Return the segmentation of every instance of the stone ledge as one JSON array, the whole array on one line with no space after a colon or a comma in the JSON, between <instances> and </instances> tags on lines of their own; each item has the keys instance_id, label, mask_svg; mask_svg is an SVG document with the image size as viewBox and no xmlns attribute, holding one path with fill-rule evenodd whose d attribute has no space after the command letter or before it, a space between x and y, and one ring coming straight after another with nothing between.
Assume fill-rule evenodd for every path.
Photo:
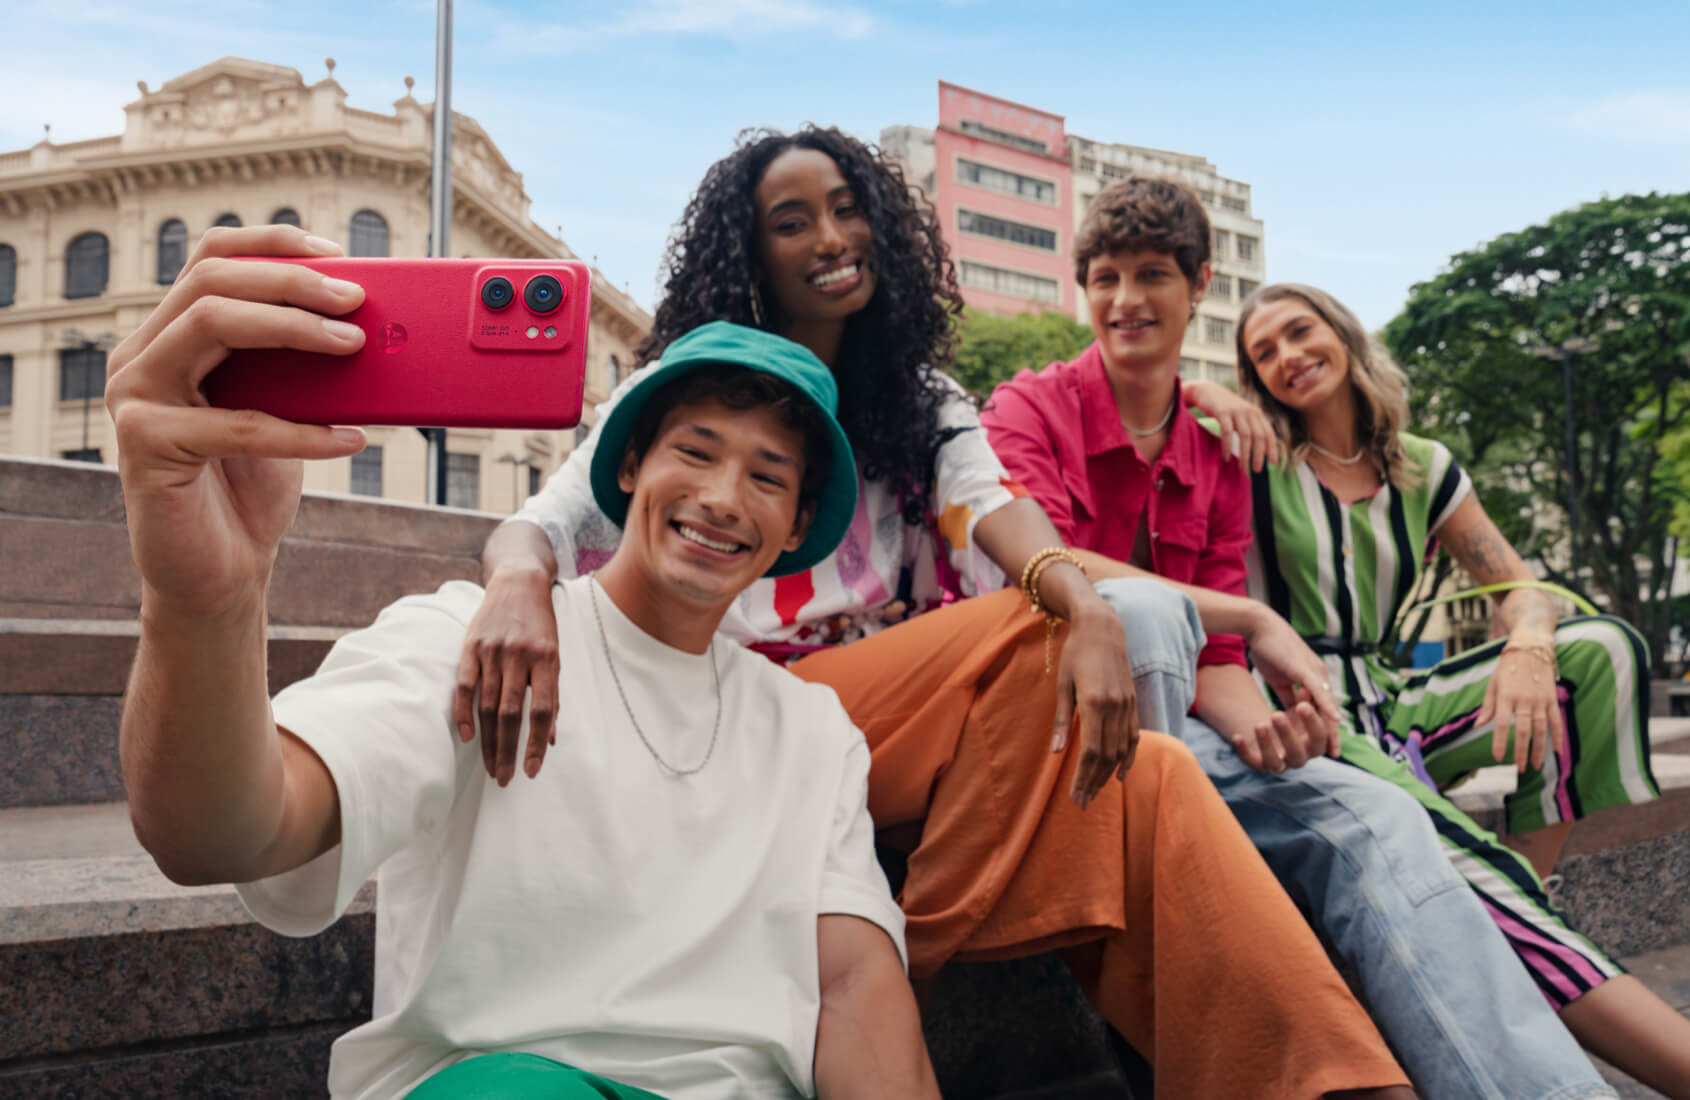
<instances>
[{"instance_id":1,"label":"stone ledge","mask_svg":"<svg viewBox=\"0 0 1690 1100\"><path fill-rule=\"evenodd\" d=\"M16 808L111 802L125 798L119 756L120 697L113 695L0 695L0 751L5 752L6 766L0 769L0 811ZM0 680L10 674L0 670Z\"/></svg>"},{"instance_id":2,"label":"stone ledge","mask_svg":"<svg viewBox=\"0 0 1690 1100\"><path fill-rule=\"evenodd\" d=\"M0 864L0 896L8 900L0 915L0 999L9 1009L0 1019L0 1061L62 1054L167 1039L187 1039L245 1029L307 1024L367 1014L371 1003L374 935L373 884L366 884L348 915L322 935L305 939L284 938L260 927L243 909L231 886L184 888L166 881L145 855L15 862Z\"/></svg>"},{"instance_id":3,"label":"stone ledge","mask_svg":"<svg viewBox=\"0 0 1690 1100\"><path fill-rule=\"evenodd\" d=\"M63 695L116 696L123 692L136 649L139 627L134 619L90 619L68 620L0 618L0 695ZM347 631L345 627L272 625L269 629L269 685L272 693L314 672L335 639ZM9 743L16 731L7 731Z\"/></svg>"},{"instance_id":4,"label":"stone ledge","mask_svg":"<svg viewBox=\"0 0 1690 1100\"><path fill-rule=\"evenodd\" d=\"M289 1028L267 1028L245 1033L186 1041L151 1043L138 1046L26 1061L0 1062L0 1100L39 1100L42 1096L79 1100L180 1100L197 1097L215 1097L219 1100L274 1100L278 1097L307 1099L327 1096L327 1072L331 1042L362 1021L360 1017Z\"/></svg>"}]
</instances>

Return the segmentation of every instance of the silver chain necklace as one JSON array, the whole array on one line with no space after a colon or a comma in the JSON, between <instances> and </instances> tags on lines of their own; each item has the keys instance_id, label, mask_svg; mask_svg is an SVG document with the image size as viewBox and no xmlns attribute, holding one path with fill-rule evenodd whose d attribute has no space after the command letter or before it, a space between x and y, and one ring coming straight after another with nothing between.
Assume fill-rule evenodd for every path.
<instances>
[{"instance_id":1,"label":"silver chain necklace","mask_svg":"<svg viewBox=\"0 0 1690 1100\"><path fill-rule=\"evenodd\" d=\"M1310 440L1307 445L1315 452L1331 460L1344 465L1351 465L1361 460L1367 453L1365 447L1359 449L1352 455L1348 457L1342 457L1327 450Z\"/></svg>"},{"instance_id":2,"label":"silver chain necklace","mask_svg":"<svg viewBox=\"0 0 1690 1100\"><path fill-rule=\"evenodd\" d=\"M1154 435L1162 431L1170 423L1179 402L1179 396L1176 392L1174 399L1170 403L1164 416L1158 424L1151 428L1142 430L1134 427L1123 420L1123 424L1129 434L1135 437L1145 437Z\"/></svg>"},{"instance_id":3,"label":"silver chain necklace","mask_svg":"<svg viewBox=\"0 0 1690 1100\"><path fill-rule=\"evenodd\" d=\"M722 694L712 638L708 649L716 694L716 711L709 744L702 760L695 767L679 768L663 758L644 733L637 721L615 667L602 618L597 595L599 584L595 577L588 580L590 597L604 652L615 686L625 711L642 744L658 764L673 775L683 777L698 773L708 764L717 742L722 710Z\"/></svg>"}]
</instances>

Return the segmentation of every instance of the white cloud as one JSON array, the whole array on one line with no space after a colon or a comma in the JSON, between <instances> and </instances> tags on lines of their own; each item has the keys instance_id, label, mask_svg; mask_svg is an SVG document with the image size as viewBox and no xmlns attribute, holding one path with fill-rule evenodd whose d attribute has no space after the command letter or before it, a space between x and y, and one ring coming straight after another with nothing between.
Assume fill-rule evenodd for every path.
<instances>
[{"instance_id":1,"label":"white cloud","mask_svg":"<svg viewBox=\"0 0 1690 1100\"><path fill-rule=\"evenodd\" d=\"M875 17L864 8L848 5L825 5L805 0L645 0L612 19L584 25L526 24L516 28L504 20L497 21L495 35L502 47L530 52L546 52L580 47L603 39L649 35L703 36L755 41L773 37L819 33L836 38L854 39L867 36L876 29Z\"/></svg>"},{"instance_id":2,"label":"white cloud","mask_svg":"<svg viewBox=\"0 0 1690 1100\"><path fill-rule=\"evenodd\" d=\"M1598 136L1636 141L1690 144L1690 91L1658 89L1610 95L1572 114L1569 120L1575 129Z\"/></svg>"}]
</instances>

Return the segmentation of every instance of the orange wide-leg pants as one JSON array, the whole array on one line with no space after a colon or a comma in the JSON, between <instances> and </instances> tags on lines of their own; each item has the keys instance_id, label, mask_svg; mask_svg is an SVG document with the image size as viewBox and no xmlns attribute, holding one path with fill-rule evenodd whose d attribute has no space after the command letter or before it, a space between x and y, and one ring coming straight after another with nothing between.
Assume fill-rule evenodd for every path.
<instances>
[{"instance_id":1,"label":"orange wide-leg pants","mask_svg":"<svg viewBox=\"0 0 1690 1100\"><path fill-rule=\"evenodd\" d=\"M1408 1084L1381 1037L1187 748L1164 734L1145 732L1125 782L1111 782L1084 812L1067 797L1081 739L1077 732L1061 755L1051 752L1057 675L1045 669L1045 624L1014 590L950 605L846 646L808 656L792 666L796 675L832 686L872 747L869 808L881 831L922 823L902 894L912 977L928 977L949 959L1002 959L1060 947L1093 1004L1156 1069L1158 1094L1172 1097L1308 1100L1332 1091Z\"/></svg>"}]
</instances>

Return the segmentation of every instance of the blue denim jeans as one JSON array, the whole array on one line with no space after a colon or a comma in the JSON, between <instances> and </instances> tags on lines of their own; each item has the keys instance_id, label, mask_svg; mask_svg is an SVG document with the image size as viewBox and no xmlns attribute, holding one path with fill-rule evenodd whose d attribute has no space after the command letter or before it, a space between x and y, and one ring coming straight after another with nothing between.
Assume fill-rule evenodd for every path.
<instances>
[{"instance_id":1,"label":"blue denim jeans","mask_svg":"<svg viewBox=\"0 0 1690 1100\"><path fill-rule=\"evenodd\" d=\"M1258 773L1243 763L1225 737L1186 713L1194 696L1196 661L1205 637L1190 599L1157 581L1109 580L1096 585L1125 624L1144 727L1163 729L1186 741L1275 874L1327 943L1417 1089L1428 1100L1564 1100L1612 1095L1446 855L1427 814L1407 793L1358 769L1324 758L1282 774Z\"/></svg>"}]
</instances>

